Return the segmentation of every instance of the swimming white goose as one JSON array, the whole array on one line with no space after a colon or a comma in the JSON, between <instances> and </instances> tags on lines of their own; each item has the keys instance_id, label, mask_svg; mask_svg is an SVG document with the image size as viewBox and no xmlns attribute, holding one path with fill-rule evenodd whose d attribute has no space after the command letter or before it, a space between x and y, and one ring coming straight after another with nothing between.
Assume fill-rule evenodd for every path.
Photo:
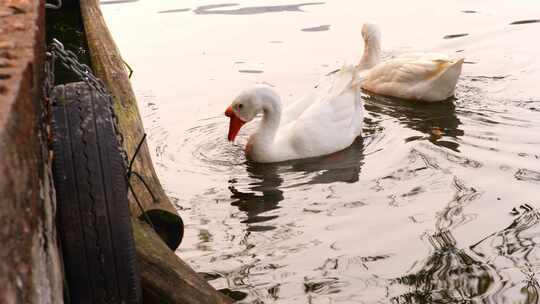
<instances>
[{"instance_id":1,"label":"swimming white goose","mask_svg":"<svg viewBox=\"0 0 540 304\"><path fill-rule=\"evenodd\" d=\"M378 27L372 24L363 24L362 34L365 43L364 52L358 66L363 89L378 94L412 100L431 101L440 101L452 97L462 68L464 58L452 59L446 55L435 53L413 53L401 55L380 63L380 40L381 36Z\"/></svg>"},{"instance_id":2,"label":"swimming white goose","mask_svg":"<svg viewBox=\"0 0 540 304\"><path fill-rule=\"evenodd\" d=\"M253 161L267 163L326 155L344 149L352 144L355 138L361 134L363 119L363 103L360 86L356 81L357 69L352 66L345 66L337 72L330 75L320 84L304 97L298 100L283 110L280 98L273 89L267 86L258 85L241 93L226 110L225 115L230 117L228 140L233 141L241 127L255 118L257 114L262 113L262 119L258 128L249 138L246 148L247 157Z\"/></svg>"}]
</instances>

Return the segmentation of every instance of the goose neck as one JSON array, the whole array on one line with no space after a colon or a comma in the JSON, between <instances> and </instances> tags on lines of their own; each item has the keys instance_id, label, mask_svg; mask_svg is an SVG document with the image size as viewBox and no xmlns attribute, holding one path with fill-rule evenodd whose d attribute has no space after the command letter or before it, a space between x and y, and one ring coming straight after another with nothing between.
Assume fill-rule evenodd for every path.
<instances>
[{"instance_id":1,"label":"goose neck","mask_svg":"<svg viewBox=\"0 0 540 304\"><path fill-rule=\"evenodd\" d=\"M282 110L281 101L279 97L276 93L271 90L267 88L263 88L256 91L261 104L262 120L258 129L257 133L260 138L266 141L273 141L276 133L280 125Z\"/></svg>"},{"instance_id":2,"label":"goose neck","mask_svg":"<svg viewBox=\"0 0 540 304\"><path fill-rule=\"evenodd\" d=\"M358 66L360 70L361 69L369 69L377 65L380 61L380 56L381 50L379 38L375 36L376 37L371 37L365 40L364 51L360 62Z\"/></svg>"}]
</instances>

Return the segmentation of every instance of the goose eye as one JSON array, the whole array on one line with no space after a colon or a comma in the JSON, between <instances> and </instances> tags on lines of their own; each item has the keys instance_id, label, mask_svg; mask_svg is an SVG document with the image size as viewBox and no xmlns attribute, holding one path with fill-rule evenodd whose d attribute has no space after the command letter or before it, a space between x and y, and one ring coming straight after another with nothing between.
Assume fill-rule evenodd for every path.
<instances>
[{"instance_id":1,"label":"goose eye","mask_svg":"<svg viewBox=\"0 0 540 304\"><path fill-rule=\"evenodd\" d=\"M238 109L242 109L243 108L243 104L238 104Z\"/></svg>"}]
</instances>

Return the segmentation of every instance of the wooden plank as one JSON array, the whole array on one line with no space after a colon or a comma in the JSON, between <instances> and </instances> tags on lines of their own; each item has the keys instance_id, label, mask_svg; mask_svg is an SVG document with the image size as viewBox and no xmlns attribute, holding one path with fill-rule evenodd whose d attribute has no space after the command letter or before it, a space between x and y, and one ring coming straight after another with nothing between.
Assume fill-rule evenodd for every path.
<instances>
[{"instance_id":1,"label":"wooden plank","mask_svg":"<svg viewBox=\"0 0 540 304\"><path fill-rule=\"evenodd\" d=\"M51 163L47 151L47 137L42 131L42 113L44 109L41 87L43 76L42 68L44 51L44 1L32 0L0 0L0 224L0 303L63 303L61 266L56 237L56 228L54 224L55 201L50 176Z\"/></svg>"}]
</instances>

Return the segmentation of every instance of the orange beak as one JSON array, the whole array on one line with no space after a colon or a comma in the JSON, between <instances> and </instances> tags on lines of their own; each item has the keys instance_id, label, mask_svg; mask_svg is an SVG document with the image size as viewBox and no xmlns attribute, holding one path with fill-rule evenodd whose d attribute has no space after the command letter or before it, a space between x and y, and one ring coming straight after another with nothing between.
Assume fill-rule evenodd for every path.
<instances>
[{"instance_id":1,"label":"orange beak","mask_svg":"<svg viewBox=\"0 0 540 304\"><path fill-rule=\"evenodd\" d=\"M240 119L234 112L231 106L229 106L225 112L225 116L229 117L230 119L229 129L228 138L229 141L234 141L234 140L242 126L246 123Z\"/></svg>"}]
</instances>

